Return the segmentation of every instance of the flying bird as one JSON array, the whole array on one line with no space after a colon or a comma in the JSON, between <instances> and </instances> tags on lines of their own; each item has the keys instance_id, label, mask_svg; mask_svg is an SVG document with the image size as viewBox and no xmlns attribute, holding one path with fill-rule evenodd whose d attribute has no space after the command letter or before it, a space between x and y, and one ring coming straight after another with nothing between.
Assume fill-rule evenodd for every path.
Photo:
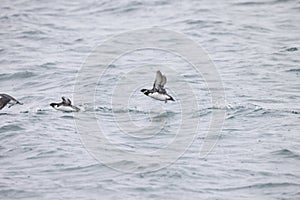
<instances>
[{"instance_id":1,"label":"flying bird","mask_svg":"<svg viewBox=\"0 0 300 200\"><path fill-rule=\"evenodd\" d=\"M24 105L17 100L11 96L7 94L0 94L0 110L4 108L8 103L9 107L9 108L17 104Z\"/></svg>"},{"instance_id":2,"label":"flying bird","mask_svg":"<svg viewBox=\"0 0 300 200\"><path fill-rule=\"evenodd\" d=\"M51 103L50 106L57 110L63 111L66 112L77 112L81 110L77 107L73 105L72 104L71 100L67 98L63 97L62 98L62 102L60 103Z\"/></svg>"},{"instance_id":3,"label":"flying bird","mask_svg":"<svg viewBox=\"0 0 300 200\"><path fill-rule=\"evenodd\" d=\"M152 89L142 89L141 92L143 92L145 95L157 100L164 101L165 101L166 104L168 100L171 101L175 101L172 96L168 95L165 88L164 87L165 83L166 85L167 79L165 75L164 75L159 71L156 72L156 77L154 82L153 87Z\"/></svg>"}]
</instances>

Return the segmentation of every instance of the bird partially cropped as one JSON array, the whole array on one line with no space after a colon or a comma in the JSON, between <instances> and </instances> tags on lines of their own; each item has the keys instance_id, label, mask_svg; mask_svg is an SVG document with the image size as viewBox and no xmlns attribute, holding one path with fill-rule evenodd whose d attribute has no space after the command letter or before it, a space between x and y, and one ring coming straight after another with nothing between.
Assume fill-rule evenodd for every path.
<instances>
[{"instance_id":1,"label":"bird partially cropped","mask_svg":"<svg viewBox=\"0 0 300 200\"><path fill-rule=\"evenodd\" d=\"M9 105L9 108L17 104L24 105L17 100L11 96L7 94L0 94L0 110L1 110L7 105Z\"/></svg>"}]
</instances>

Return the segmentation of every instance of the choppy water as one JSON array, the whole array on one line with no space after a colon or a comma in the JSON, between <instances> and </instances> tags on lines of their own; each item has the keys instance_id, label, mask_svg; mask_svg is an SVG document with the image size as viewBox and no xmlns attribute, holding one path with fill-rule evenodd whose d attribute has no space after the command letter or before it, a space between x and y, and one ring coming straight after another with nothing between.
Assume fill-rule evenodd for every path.
<instances>
[{"instance_id":1,"label":"choppy water","mask_svg":"<svg viewBox=\"0 0 300 200\"><path fill-rule=\"evenodd\" d=\"M299 83L300 67L300 2L291 0L223 1L110 1L14 1L3 0L0 6L0 75L1 93L8 93L25 104L0 111L0 199L300 199L300 193L300 124ZM148 131L139 131L147 140L122 135L115 123L109 98L111 90L110 84L100 86L96 92L96 104L92 105L81 102L75 102L84 108L82 119L69 113L57 112L49 107L50 102L59 101L61 96L72 97L76 78L81 67L90 53L96 46L114 35L135 29L157 27L182 33L204 47L220 73L226 93L226 106L211 105L208 91L202 78L186 70L181 60L159 51L140 51L118 60L111 67L111 76L107 77L108 84L118 81L117 77L137 65L153 66L153 74L139 77L142 87L151 87L156 68L155 64L174 66L182 76L186 77L196 93L200 105L190 113L190 119L200 119L200 127L194 142L176 162L160 170L135 174L116 171L95 160L84 146L73 120L89 120L92 115L104 121L103 126L112 143L119 144L125 151L138 153L151 152L172 140L181 121L178 101L166 104L149 99L137 91L129 101L127 107L118 106L115 113L129 113L132 121L142 127L149 122L149 111L154 125L165 122L164 128L154 136ZM214 109L224 109L226 113L222 134L212 152L204 159L199 157L199 151L203 142ZM171 93L179 100L191 94L172 88L180 79L170 77L167 85ZM120 163L113 163L120 168L129 164L125 158ZM161 105L164 111L160 111Z\"/></svg>"}]
</instances>

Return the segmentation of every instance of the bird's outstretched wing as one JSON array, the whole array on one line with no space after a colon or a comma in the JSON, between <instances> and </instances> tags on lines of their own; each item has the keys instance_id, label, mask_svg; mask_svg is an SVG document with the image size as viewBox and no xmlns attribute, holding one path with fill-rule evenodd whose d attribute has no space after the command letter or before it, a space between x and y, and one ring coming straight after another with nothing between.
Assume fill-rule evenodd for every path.
<instances>
[{"instance_id":1,"label":"bird's outstretched wing","mask_svg":"<svg viewBox=\"0 0 300 200\"><path fill-rule=\"evenodd\" d=\"M161 87L163 88L167 81L167 79L165 75L163 75L162 78Z\"/></svg>"},{"instance_id":2,"label":"bird's outstretched wing","mask_svg":"<svg viewBox=\"0 0 300 200\"><path fill-rule=\"evenodd\" d=\"M166 90L164 88L165 83L166 85L167 79L165 75L161 75L163 74L159 71L157 71L156 76L155 83L154 81L153 89L151 90L156 91L157 91L164 94L166 93Z\"/></svg>"},{"instance_id":3,"label":"bird's outstretched wing","mask_svg":"<svg viewBox=\"0 0 300 200\"><path fill-rule=\"evenodd\" d=\"M0 96L0 110L5 107L10 100L10 99L4 96Z\"/></svg>"},{"instance_id":4,"label":"bird's outstretched wing","mask_svg":"<svg viewBox=\"0 0 300 200\"><path fill-rule=\"evenodd\" d=\"M62 103L66 103L66 98L64 97L62 97Z\"/></svg>"},{"instance_id":5,"label":"bird's outstretched wing","mask_svg":"<svg viewBox=\"0 0 300 200\"><path fill-rule=\"evenodd\" d=\"M67 99L68 106L69 105L73 104L72 103L70 99Z\"/></svg>"},{"instance_id":6,"label":"bird's outstretched wing","mask_svg":"<svg viewBox=\"0 0 300 200\"><path fill-rule=\"evenodd\" d=\"M161 72L159 71L156 72L156 76L153 86L153 90L156 91L158 90L162 81L163 77Z\"/></svg>"},{"instance_id":7,"label":"bird's outstretched wing","mask_svg":"<svg viewBox=\"0 0 300 200\"><path fill-rule=\"evenodd\" d=\"M61 102L65 105L71 105L71 100L67 98L63 97L62 98L63 102Z\"/></svg>"}]
</instances>

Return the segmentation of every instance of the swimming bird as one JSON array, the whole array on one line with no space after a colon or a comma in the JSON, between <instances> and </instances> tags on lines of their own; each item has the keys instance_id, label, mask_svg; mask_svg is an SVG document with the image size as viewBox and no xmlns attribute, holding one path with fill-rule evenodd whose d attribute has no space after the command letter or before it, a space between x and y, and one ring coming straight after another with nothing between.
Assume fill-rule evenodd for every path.
<instances>
[{"instance_id":1,"label":"swimming bird","mask_svg":"<svg viewBox=\"0 0 300 200\"><path fill-rule=\"evenodd\" d=\"M50 106L57 110L63 111L66 112L77 112L81 110L77 107L72 105L72 103L70 99L63 97L62 98L62 102L60 103L51 103Z\"/></svg>"},{"instance_id":2,"label":"swimming bird","mask_svg":"<svg viewBox=\"0 0 300 200\"><path fill-rule=\"evenodd\" d=\"M17 104L24 105L17 100L11 96L7 94L0 94L0 110L6 106L8 103L9 107L9 108Z\"/></svg>"},{"instance_id":3,"label":"swimming bird","mask_svg":"<svg viewBox=\"0 0 300 200\"><path fill-rule=\"evenodd\" d=\"M142 89L141 92L143 92L145 95L157 100L164 101L165 101L166 104L168 100L173 101L175 101L172 96L168 95L165 88L164 87L165 83L166 85L167 79L165 75L164 75L159 71L156 72L156 77L154 82L153 87L152 89Z\"/></svg>"}]
</instances>

